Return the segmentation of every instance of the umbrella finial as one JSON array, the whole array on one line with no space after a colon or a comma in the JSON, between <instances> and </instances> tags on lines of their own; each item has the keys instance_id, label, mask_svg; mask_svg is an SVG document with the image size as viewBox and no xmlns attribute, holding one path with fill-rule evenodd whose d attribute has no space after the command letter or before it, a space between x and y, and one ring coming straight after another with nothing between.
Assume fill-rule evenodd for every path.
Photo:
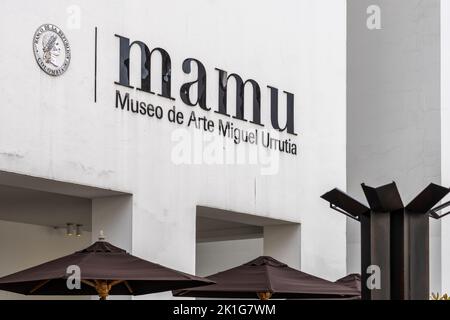
<instances>
[{"instance_id":1,"label":"umbrella finial","mask_svg":"<svg viewBox=\"0 0 450 320\"><path fill-rule=\"evenodd\" d=\"M270 292L258 292L257 295L259 299L264 301L268 300L272 297L272 293Z\"/></svg>"},{"instance_id":2,"label":"umbrella finial","mask_svg":"<svg viewBox=\"0 0 450 320\"><path fill-rule=\"evenodd\" d=\"M98 240L101 241L105 241L106 239L105 234L104 236L104 231L102 230L100 230L99 236Z\"/></svg>"}]
</instances>

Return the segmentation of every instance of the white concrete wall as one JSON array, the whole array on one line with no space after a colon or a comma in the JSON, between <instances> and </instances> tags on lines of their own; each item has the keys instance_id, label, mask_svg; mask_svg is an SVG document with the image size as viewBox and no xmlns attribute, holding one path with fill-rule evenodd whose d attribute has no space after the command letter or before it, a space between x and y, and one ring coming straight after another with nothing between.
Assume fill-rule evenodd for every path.
<instances>
[{"instance_id":1,"label":"white concrete wall","mask_svg":"<svg viewBox=\"0 0 450 320\"><path fill-rule=\"evenodd\" d=\"M129 252L132 252L132 196L116 196L112 197L97 198L92 200L92 242L97 242L102 231L105 240Z\"/></svg>"},{"instance_id":2,"label":"white concrete wall","mask_svg":"<svg viewBox=\"0 0 450 320\"><path fill-rule=\"evenodd\" d=\"M65 235L65 230L56 230L50 227L4 221L0 220L0 251L1 255L0 264L0 277L23 270L54 259L67 255L84 248L91 244L91 233L84 231L81 237L73 236L69 237ZM60 299L67 299L67 297L41 297L25 296L7 292L0 290L0 300L5 299L41 299L45 298Z\"/></svg>"},{"instance_id":3,"label":"white concrete wall","mask_svg":"<svg viewBox=\"0 0 450 320\"><path fill-rule=\"evenodd\" d=\"M347 180L349 193L366 203L360 184L364 182L369 185L379 186L396 180L405 205L430 183L441 183L441 142L440 77L440 25L439 20L440 0L421 0L348 0L348 19L347 118ZM431 291L440 291L440 223L432 222L430 229ZM360 272L360 237L359 224L349 220L347 232L348 246L348 272ZM366 12L369 5L379 5L381 12L381 29L369 30L366 23L369 16Z\"/></svg>"},{"instance_id":4,"label":"white concrete wall","mask_svg":"<svg viewBox=\"0 0 450 320\"><path fill-rule=\"evenodd\" d=\"M450 101L450 61L449 57L450 53L450 1L446 0L442 0L441 3L441 110L442 132L441 142L442 146L442 181L444 185L449 186L450 182ZM441 289L442 293L450 293L450 274L448 271L450 267L450 219L447 217L441 221L441 251L442 287ZM446 201L450 200L447 197Z\"/></svg>"},{"instance_id":5,"label":"white concrete wall","mask_svg":"<svg viewBox=\"0 0 450 320\"><path fill-rule=\"evenodd\" d=\"M263 255L263 239L257 239L233 240L226 241L210 242L198 243L196 246L196 274L202 276L206 276L232 268L248 262L258 257Z\"/></svg>"},{"instance_id":6,"label":"white concrete wall","mask_svg":"<svg viewBox=\"0 0 450 320\"><path fill-rule=\"evenodd\" d=\"M301 225L292 225L264 226L264 255L272 257L287 264L292 268L301 269Z\"/></svg>"},{"instance_id":7,"label":"white concrete wall","mask_svg":"<svg viewBox=\"0 0 450 320\"><path fill-rule=\"evenodd\" d=\"M87 199L52 193L0 185L0 220L48 226L61 227L65 227L67 223L78 224L82 225L81 229L91 231L91 219L92 221L91 210L92 204L90 199Z\"/></svg>"},{"instance_id":8,"label":"white concrete wall","mask_svg":"<svg viewBox=\"0 0 450 320\"><path fill-rule=\"evenodd\" d=\"M331 279L345 273L345 218L331 212L319 196L333 187L346 188L345 155L345 68L346 10L344 0L292 0L280 2L275 0L229 1L109 1L29 1L5 0L0 3L1 13L0 28L12 31L3 33L2 43L8 44L6 49L0 51L0 76L2 103L0 110L0 170L27 174L132 193L132 250L135 255L187 272L195 273L195 205L204 205L302 223L302 270ZM215 110L217 98L217 67L257 80L263 89L263 109L267 111L268 92L265 84L295 93L296 128L300 134L295 140L299 146L299 156L280 155L278 173L262 177L260 165L174 165L171 155L174 144L171 139L176 127L166 122L132 115L114 109L115 89L123 89L113 84L118 80L118 41L114 33L144 41L151 47L162 46L172 57L172 92L178 109L186 113L192 109L182 103L177 94L180 85L188 79L181 74L181 62L188 57L200 59L208 70L208 104ZM73 57L68 71L61 77L53 78L43 73L36 64L31 47L32 38L36 28L47 21L62 27L70 42ZM94 26L99 30L98 89L98 104L93 102L94 78ZM143 92L133 92L132 96L167 108L172 105L166 100ZM68 10L74 3L81 11L79 29ZM217 120L219 116L211 111L207 116Z\"/></svg>"}]
</instances>

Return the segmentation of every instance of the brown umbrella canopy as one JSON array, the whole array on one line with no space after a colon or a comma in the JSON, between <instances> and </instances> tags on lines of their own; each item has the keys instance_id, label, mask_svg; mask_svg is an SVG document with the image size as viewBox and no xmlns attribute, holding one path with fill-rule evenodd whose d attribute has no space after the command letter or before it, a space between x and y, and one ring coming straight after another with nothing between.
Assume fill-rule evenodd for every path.
<instances>
[{"instance_id":1,"label":"brown umbrella canopy","mask_svg":"<svg viewBox=\"0 0 450 320\"><path fill-rule=\"evenodd\" d=\"M206 279L179 272L165 267L136 257L129 254L124 250L114 246L104 241L99 241L81 251L2 278L0 278L0 289L26 295L98 295L103 299L110 295L139 295L207 285L213 283ZM81 271L81 289L69 290L67 286L67 268L73 265L78 266Z\"/></svg>"},{"instance_id":2,"label":"brown umbrella canopy","mask_svg":"<svg viewBox=\"0 0 450 320\"><path fill-rule=\"evenodd\" d=\"M354 289L331 282L305 273L291 268L285 264L270 257L260 257L252 261L237 267L209 276L208 279L215 281L216 284L184 290L175 291L174 296L187 297L224 298L259 298L265 300L270 298L277 299L312 299L335 298L345 298L358 296L360 293Z\"/></svg>"},{"instance_id":3,"label":"brown umbrella canopy","mask_svg":"<svg viewBox=\"0 0 450 320\"><path fill-rule=\"evenodd\" d=\"M351 274L347 276L340 279L335 282L337 283L352 288L361 292L361 275L359 274Z\"/></svg>"}]
</instances>

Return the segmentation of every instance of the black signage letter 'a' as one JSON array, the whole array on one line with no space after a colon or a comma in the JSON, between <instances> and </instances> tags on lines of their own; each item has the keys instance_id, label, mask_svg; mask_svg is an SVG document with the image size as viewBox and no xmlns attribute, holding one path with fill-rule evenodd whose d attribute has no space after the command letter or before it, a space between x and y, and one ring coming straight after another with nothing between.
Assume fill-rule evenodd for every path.
<instances>
[{"instance_id":1,"label":"black signage letter 'a'","mask_svg":"<svg viewBox=\"0 0 450 320\"><path fill-rule=\"evenodd\" d=\"M208 111L211 109L207 107L206 102L207 77L205 68L201 62L193 58L189 58L184 60L182 67L183 71L187 74L191 73L191 63L196 63L198 76L196 81L186 83L181 86L180 91L180 97L184 103L190 106L196 106L197 104L204 110ZM191 101L190 92L190 88L197 83L197 100L194 102Z\"/></svg>"},{"instance_id":2,"label":"black signage letter 'a'","mask_svg":"<svg viewBox=\"0 0 450 320\"><path fill-rule=\"evenodd\" d=\"M294 94L284 91L287 97L287 105L286 120L286 124L284 128L281 128L279 124L278 103L278 89L273 87L267 86L270 90L271 100L271 120L273 128L282 132L286 130L290 134L296 135L294 127Z\"/></svg>"},{"instance_id":3,"label":"black signage letter 'a'","mask_svg":"<svg viewBox=\"0 0 450 320\"><path fill-rule=\"evenodd\" d=\"M157 95L173 100L176 100L171 97L171 59L168 53L163 48L156 48L150 51L146 44L140 41L135 41L130 44L130 39L118 35L114 35L120 39L120 49L119 68L120 72L119 81L115 83L127 87L133 88L130 84L130 50L133 45L138 45L141 51L141 85L139 89L148 93L155 94L151 90L151 60L152 54L156 51L160 53L162 62L161 87L161 94Z\"/></svg>"}]
</instances>

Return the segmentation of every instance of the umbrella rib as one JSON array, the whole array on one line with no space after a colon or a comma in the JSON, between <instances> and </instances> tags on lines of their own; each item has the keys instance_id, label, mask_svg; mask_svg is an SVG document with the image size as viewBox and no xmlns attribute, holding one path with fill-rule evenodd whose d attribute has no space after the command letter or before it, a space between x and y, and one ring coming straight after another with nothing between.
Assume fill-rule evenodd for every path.
<instances>
[{"instance_id":1,"label":"umbrella rib","mask_svg":"<svg viewBox=\"0 0 450 320\"><path fill-rule=\"evenodd\" d=\"M265 271L267 278L267 283L269 288L269 292L272 293L273 293L273 289L272 284L270 278L269 269L268 269L269 267L266 263L265 267Z\"/></svg>"},{"instance_id":2,"label":"umbrella rib","mask_svg":"<svg viewBox=\"0 0 450 320\"><path fill-rule=\"evenodd\" d=\"M123 280L114 280L116 281L112 281L110 284L111 288L112 287L125 281Z\"/></svg>"},{"instance_id":3,"label":"umbrella rib","mask_svg":"<svg viewBox=\"0 0 450 320\"><path fill-rule=\"evenodd\" d=\"M50 280L51 282L51 279L46 279L48 280L45 280L36 285L32 290L30 290L29 294L32 294L43 286L47 284Z\"/></svg>"},{"instance_id":4,"label":"umbrella rib","mask_svg":"<svg viewBox=\"0 0 450 320\"><path fill-rule=\"evenodd\" d=\"M125 286L126 286L130 293L131 294L133 294L133 291L129 283L127 282L129 281L124 281Z\"/></svg>"},{"instance_id":5,"label":"umbrella rib","mask_svg":"<svg viewBox=\"0 0 450 320\"><path fill-rule=\"evenodd\" d=\"M96 286L93 282L86 280L81 280L81 282L86 284L90 286L95 288Z\"/></svg>"}]
</instances>

